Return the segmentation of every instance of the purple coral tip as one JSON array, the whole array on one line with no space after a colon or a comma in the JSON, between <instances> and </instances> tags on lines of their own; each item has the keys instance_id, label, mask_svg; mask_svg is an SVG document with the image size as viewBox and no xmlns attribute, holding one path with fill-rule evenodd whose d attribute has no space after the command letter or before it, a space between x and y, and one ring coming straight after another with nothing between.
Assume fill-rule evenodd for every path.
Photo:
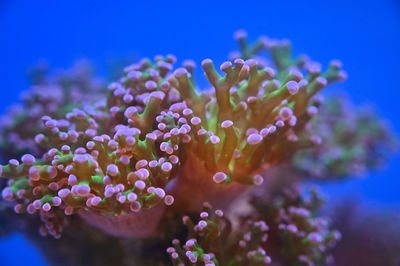
<instances>
[{"instance_id":1,"label":"purple coral tip","mask_svg":"<svg viewBox=\"0 0 400 266\"><path fill-rule=\"evenodd\" d=\"M235 31L233 36L235 40L239 40L242 39L247 38L247 31L246 31L242 29Z\"/></svg>"}]
</instances>

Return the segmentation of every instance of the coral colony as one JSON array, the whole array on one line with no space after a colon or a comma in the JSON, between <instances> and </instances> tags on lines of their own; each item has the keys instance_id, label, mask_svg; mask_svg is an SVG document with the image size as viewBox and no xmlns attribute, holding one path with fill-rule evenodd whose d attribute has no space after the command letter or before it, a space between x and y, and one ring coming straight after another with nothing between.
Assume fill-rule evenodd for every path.
<instances>
[{"instance_id":1,"label":"coral colony","mask_svg":"<svg viewBox=\"0 0 400 266\"><path fill-rule=\"evenodd\" d=\"M22 108L12 111L2 125L3 153L17 155L25 151L20 160L11 159L8 164L0 167L0 175L9 180L1 195L5 200L15 202L14 209L16 213L39 214L44 224L40 228L40 234L60 238L69 218L81 219L112 236L128 238L164 237L163 225L180 216L188 234L179 234L166 249L174 265L262 265L272 263L283 265L320 265L330 261L329 251L340 238L339 232L331 230L327 219L316 216L322 200L314 190L306 198L292 182L273 190L269 173L285 165L290 165L289 175L310 175L345 176L363 167L368 170L370 157L392 140L390 134L384 140L373 142L381 132L387 132L381 122L373 122L373 116L363 118L353 113L350 130L342 119L348 116L340 112L340 100L335 100L339 113L326 108L317 93L333 82L345 80L346 76L338 60L331 61L326 71L322 71L321 65L304 56L293 60L289 41L262 37L252 45L248 44L245 31L237 31L235 35L241 50L231 54L230 59L216 68L212 59L203 59L201 66L212 90L199 90L194 79L195 63L190 60L183 61L182 67L175 68L176 59L173 55L156 56L154 60L144 59L125 68L123 76L116 82L111 83L106 91L90 82L90 77L82 78L78 85L74 76L67 82L56 81L34 87L31 93L24 96ZM236 199L248 199L250 194L249 213L236 216L235 222L229 218L231 206L241 204ZM353 143L345 148L345 134L353 136ZM331 128L339 138L330 141L328 132ZM265 51L269 51L271 62L260 54ZM340 159L346 150L351 150L343 163ZM333 172L337 163L343 166L337 174ZM365 125L363 133L358 132L359 125ZM85 103L80 100L89 98L95 100ZM355 162L361 152L365 156ZM374 133L369 134L369 128L374 128ZM367 147L366 142L375 144Z\"/></svg>"},{"instance_id":2,"label":"coral colony","mask_svg":"<svg viewBox=\"0 0 400 266\"><path fill-rule=\"evenodd\" d=\"M47 147L42 145L37 145L33 136L40 133L43 129L42 124L38 122L45 115L49 115L57 119L63 118L66 112L70 111L79 104L86 101L100 97L104 97L105 86L102 84L101 80L92 76L90 64L86 61L82 60L75 63L71 70L49 75L48 70L48 65L43 61L35 68L31 70L29 75L30 81L34 84L30 91L26 91L21 94L22 103L10 106L7 116L3 116L0 123L2 133L0 137L0 152L3 157L8 159L9 155L22 155L26 152L39 156L44 152Z\"/></svg>"},{"instance_id":3,"label":"coral colony","mask_svg":"<svg viewBox=\"0 0 400 266\"><path fill-rule=\"evenodd\" d=\"M377 119L370 106L362 106L357 108L352 105L345 94L339 94L334 97L330 97L323 104L324 108L321 108L318 116L314 118L310 125L313 131L319 133L323 141L316 149L304 150L295 155L293 159L293 164L297 170L305 172L306 176L318 178L342 178L349 174L357 176L361 176L365 174L369 168L377 168L383 164L387 159L389 155L396 151L398 145L391 133L387 122Z\"/></svg>"}]
</instances>

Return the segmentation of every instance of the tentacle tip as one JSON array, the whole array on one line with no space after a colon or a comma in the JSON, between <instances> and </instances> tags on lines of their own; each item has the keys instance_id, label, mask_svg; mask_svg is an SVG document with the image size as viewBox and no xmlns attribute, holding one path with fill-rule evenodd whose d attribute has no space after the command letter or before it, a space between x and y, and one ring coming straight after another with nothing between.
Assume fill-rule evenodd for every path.
<instances>
[{"instance_id":1,"label":"tentacle tip","mask_svg":"<svg viewBox=\"0 0 400 266\"><path fill-rule=\"evenodd\" d=\"M188 72L187 71L185 68L179 68L174 71L174 75L178 78L180 78L186 75L187 75Z\"/></svg>"},{"instance_id":2,"label":"tentacle tip","mask_svg":"<svg viewBox=\"0 0 400 266\"><path fill-rule=\"evenodd\" d=\"M236 40L240 40L248 37L246 36L248 35L246 30L242 29L238 29L240 30L235 31L233 35L233 38Z\"/></svg>"},{"instance_id":3,"label":"tentacle tip","mask_svg":"<svg viewBox=\"0 0 400 266\"><path fill-rule=\"evenodd\" d=\"M219 184L227 180L227 178L228 178L226 174L222 172L216 172L218 173L214 174L213 179L214 182L218 184Z\"/></svg>"},{"instance_id":4,"label":"tentacle tip","mask_svg":"<svg viewBox=\"0 0 400 266\"><path fill-rule=\"evenodd\" d=\"M204 68L208 66L213 64L213 61L210 59L204 59L201 64L203 68Z\"/></svg>"}]
</instances>

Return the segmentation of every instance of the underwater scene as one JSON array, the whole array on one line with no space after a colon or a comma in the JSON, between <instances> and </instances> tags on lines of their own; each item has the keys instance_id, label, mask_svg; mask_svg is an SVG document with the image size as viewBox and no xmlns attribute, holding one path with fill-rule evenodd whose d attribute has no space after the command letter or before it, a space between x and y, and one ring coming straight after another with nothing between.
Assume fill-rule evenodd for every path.
<instances>
[{"instance_id":1,"label":"underwater scene","mask_svg":"<svg viewBox=\"0 0 400 266\"><path fill-rule=\"evenodd\" d=\"M282 266L400 266L400 141L400 107L398 103L400 95L400 2L396 0L336 1L157 1L58 1L0 0L0 65L2 86L0 105L0 265L9 266L29 265L159 266L257 266L261 265Z\"/></svg>"}]
</instances>

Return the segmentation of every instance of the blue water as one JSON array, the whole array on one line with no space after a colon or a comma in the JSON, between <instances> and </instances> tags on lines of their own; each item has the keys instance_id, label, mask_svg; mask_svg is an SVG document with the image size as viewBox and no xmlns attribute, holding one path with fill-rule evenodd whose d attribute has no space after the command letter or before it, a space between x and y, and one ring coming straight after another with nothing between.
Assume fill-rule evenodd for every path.
<instances>
[{"instance_id":1,"label":"blue water","mask_svg":"<svg viewBox=\"0 0 400 266\"><path fill-rule=\"evenodd\" d=\"M0 0L0 71L1 83L0 111L4 111L6 105L18 100L18 92L28 87L24 74L26 69L42 58L48 59L53 67L67 68L75 59L85 57L91 59L103 71L104 62L111 56L137 55L151 57L156 54L174 53L180 59L193 58L197 63L208 56L219 63L224 61L228 52L236 48L231 36L235 30L241 28L248 30L250 38L255 39L260 33L279 38L288 38L294 43L294 53L307 53L314 59L326 64L333 58L340 58L349 74L349 80L339 86L349 92L355 103L374 102L381 115L391 120L396 130L400 133L399 99L400 84L399 80L400 66L400 4L397 0L331 1L301 1L297 0L275 1L110 1L73 0L65 1ZM351 180L333 185L325 189L334 200L343 195L355 195L374 206L399 206L400 202L398 178L400 159L397 155L384 171L373 173L362 180ZM9 239L0 240L1 265L44 264L35 249L23 240L21 235L14 235ZM24 256L20 256L16 251L23 251Z\"/></svg>"},{"instance_id":2,"label":"blue water","mask_svg":"<svg viewBox=\"0 0 400 266\"><path fill-rule=\"evenodd\" d=\"M5 266L35 265L47 265L45 260L35 246L25 239L23 235L19 233L14 233L4 238L0 238L0 265Z\"/></svg>"}]
</instances>

